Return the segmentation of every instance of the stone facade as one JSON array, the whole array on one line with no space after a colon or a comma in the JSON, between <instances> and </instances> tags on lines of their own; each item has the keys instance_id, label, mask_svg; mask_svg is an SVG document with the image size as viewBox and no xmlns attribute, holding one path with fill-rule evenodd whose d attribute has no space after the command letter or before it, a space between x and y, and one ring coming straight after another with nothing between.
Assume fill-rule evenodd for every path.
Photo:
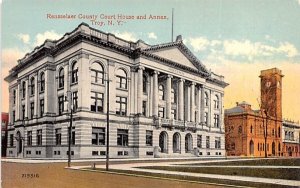
<instances>
[{"instance_id":1,"label":"stone facade","mask_svg":"<svg viewBox=\"0 0 300 188\"><path fill-rule=\"evenodd\" d=\"M282 127L283 147L283 155L287 157L299 157L300 155L300 127L299 122L297 123L292 121L284 120L283 123Z\"/></svg>"},{"instance_id":2,"label":"stone facade","mask_svg":"<svg viewBox=\"0 0 300 188\"><path fill-rule=\"evenodd\" d=\"M225 110L225 118L226 146L227 156L249 156L264 157L266 152L267 156L283 156L282 133L282 95L281 84L283 76L278 68L269 69L261 71L261 110L253 110L247 102L237 103L237 106L233 108Z\"/></svg>"},{"instance_id":3,"label":"stone facade","mask_svg":"<svg viewBox=\"0 0 300 188\"><path fill-rule=\"evenodd\" d=\"M73 110L72 151L73 158L94 158L105 157L106 145L107 114L109 114L109 135L110 157L116 158L123 157L164 157L187 156L225 156L223 113L223 107L224 89L227 85L223 77L207 70L205 66L195 57L183 43L180 36L173 42L157 45L149 45L140 40L134 43L118 38L112 34L107 34L92 28L83 23L70 33L66 33L62 38L56 41L49 40L19 61L17 66L12 69L6 79L9 83L10 103L10 119L9 129L8 156L13 157L42 158L62 158L67 157L68 145L68 131L71 109Z\"/></svg>"}]
</instances>

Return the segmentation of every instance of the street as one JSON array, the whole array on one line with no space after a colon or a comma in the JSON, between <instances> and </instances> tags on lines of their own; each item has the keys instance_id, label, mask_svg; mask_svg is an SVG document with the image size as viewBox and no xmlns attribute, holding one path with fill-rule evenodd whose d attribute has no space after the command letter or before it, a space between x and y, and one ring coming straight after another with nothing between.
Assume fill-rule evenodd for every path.
<instances>
[{"instance_id":1,"label":"street","mask_svg":"<svg viewBox=\"0 0 300 188\"><path fill-rule=\"evenodd\" d=\"M67 166L67 163L46 163L36 164L20 163L2 162L2 188L15 188L20 187L24 188L28 187L32 188L39 187L51 188L78 187L96 187L107 188L105 187L114 188L126 188L141 187L145 188L149 187L154 188L158 187L171 188L182 188L187 187L191 188L202 187L216 187L218 186L200 184L196 183L182 182L171 180L166 180L149 178L137 177L121 175L101 173L91 172L84 172L82 171L65 169L64 167ZM92 163L76 163L76 165L88 165Z\"/></svg>"}]
</instances>

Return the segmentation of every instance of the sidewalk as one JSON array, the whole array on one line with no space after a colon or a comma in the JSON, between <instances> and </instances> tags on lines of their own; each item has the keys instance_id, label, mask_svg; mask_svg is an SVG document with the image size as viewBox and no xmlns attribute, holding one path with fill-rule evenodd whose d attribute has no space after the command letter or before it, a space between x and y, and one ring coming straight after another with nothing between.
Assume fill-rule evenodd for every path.
<instances>
[{"instance_id":1,"label":"sidewalk","mask_svg":"<svg viewBox=\"0 0 300 188\"><path fill-rule=\"evenodd\" d=\"M126 164L110 165L110 169L120 170L124 170L136 172L145 172L157 174L179 175L182 176L199 177L204 178L221 179L237 181L243 181L251 183L251 182L264 183L274 184L288 186L295 186L300 187L300 181L295 180L275 179L268 178L252 177L238 176L224 175L212 174L192 173L188 172L168 171L164 170L148 169L137 168L135 167L152 166L173 166L179 164L179 162L160 162L158 163L142 163ZM75 166L70 168L73 169L79 170L83 168L89 168L92 166ZM195 163L195 161L187 161L185 162L180 162L180 164L185 164L184 166ZM105 165L97 165L96 168L101 168L105 169ZM291 168L288 166L281 166L284 168ZM260 166L260 168L269 168L264 166ZM220 160L216 160L214 161L208 161L211 162L215 162ZM225 166L228 167L236 167L234 166ZM300 168L298 165L296 168ZM232 160L227 160L230 161ZM203 163L205 162L204 160ZM207 167L209 166L204 166Z\"/></svg>"}]
</instances>

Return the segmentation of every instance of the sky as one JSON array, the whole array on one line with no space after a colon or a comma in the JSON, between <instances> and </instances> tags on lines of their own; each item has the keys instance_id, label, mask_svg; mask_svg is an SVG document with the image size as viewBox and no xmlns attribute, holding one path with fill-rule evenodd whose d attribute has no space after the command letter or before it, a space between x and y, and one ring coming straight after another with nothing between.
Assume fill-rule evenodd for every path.
<instances>
[{"instance_id":1,"label":"sky","mask_svg":"<svg viewBox=\"0 0 300 188\"><path fill-rule=\"evenodd\" d=\"M187 1L181 0L108 0L29 0L25 1L9 0L2 0L1 46L2 50L1 75L2 111L8 111L8 85L3 79L11 68L17 64L17 60L43 43L45 39L58 39L66 33L71 31L82 22L86 23L95 28L108 33L113 33L120 37L134 42L140 39L149 44L157 44L171 41L172 9L174 7L174 40L177 35L182 35L183 40L186 45L208 69L225 77L225 81L230 84L225 90L224 107L229 108L236 106L236 102L247 101L255 109L259 109L260 87L259 75L261 70L276 67L282 70L284 75L282 84L283 94L283 117L295 121L300 121L300 102L299 98L300 92L300 66L300 0L191 0ZM57 15L62 14L75 15L76 19L47 19L47 14ZM135 19L118 19L118 15L133 16ZM150 19L150 15L155 16L165 16L166 19ZM109 20L104 18L113 18L114 14L116 19L111 19L115 25L109 25ZM94 15L98 16L93 23L90 18ZM137 19L137 16L146 16L146 19ZM96 21L100 25L95 25Z\"/></svg>"}]
</instances>

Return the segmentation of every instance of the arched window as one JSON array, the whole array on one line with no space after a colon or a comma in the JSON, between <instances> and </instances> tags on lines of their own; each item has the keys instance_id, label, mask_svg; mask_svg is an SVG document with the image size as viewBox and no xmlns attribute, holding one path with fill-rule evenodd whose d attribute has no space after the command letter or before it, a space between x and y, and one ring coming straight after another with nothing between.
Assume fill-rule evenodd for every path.
<instances>
[{"instance_id":1,"label":"arched window","mask_svg":"<svg viewBox=\"0 0 300 188\"><path fill-rule=\"evenodd\" d=\"M63 88L64 86L64 70L62 67L59 71L58 83L59 87L59 88Z\"/></svg>"},{"instance_id":2,"label":"arched window","mask_svg":"<svg viewBox=\"0 0 300 188\"><path fill-rule=\"evenodd\" d=\"M45 75L43 71L40 75L40 92L44 92L45 88Z\"/></svg>"},{"instance_id":3,"label":"arched window","mask_svg":"<svg viewBox=\"0 0 300 188\"><path fill-rule=\"evenodd\" d=\"M91 72L92 82L97 83L103 84L104 82L104 70L101 64L100 64L96 62L92 64L91 68Z\"/></svg>"},{"instance_id":4,"label":"arched window","mask_svg":"<svg viewBox=\"0 0 300 188\"><path fill-rule=\"evenodd\" d=\"M281 150L281 146L279 142L278 144L278 150L280 153Z\"/></svg>"},{"instance_id":5,"label":"arched window","mask_svg":"<svg viewBox=\"0 0 300 188\"><path fill-rule=\"evenodd\" d=\"M205 102L205 106L208 106L209 104L209 98L207 92L205 92L205 97L204 98Z\"/></svg>"},{"instance_id":6,"label":"arched window","mask_svg":"<svg viewBox=\"0 0 300 188\"><path fill-rule=\"evenodd\" d=\"M72 74L71 83L77 83L78 81L78 66L77 62L74 62L72 66L72 69L71 76Z\"/></svg>"},{"instance_id":7,"label":"arched window","mask_svg":"<svg viewBox=\"0 0 300 188\"><path fill-rule=\"evenodd\" d=\"M35 79L33 76L30 80L30 91L31 95L34 95L35 89Z\"/></svg>"},{"instance_id":8,"label":"arched window","mask_svg":"<svg viewBox=\"0 0 300 188\"><path fill-rule=\"evenodd\" d=\"M160 100L164 100L164 89L163 85L159 85L159 98Z\"/></svg>"},{"instance_id":9,"label":"arched window","mask_svg":"<svg viewBox=\"0 0 300 188\"><path fill-rule=\"evenodd\" d=\"M171 101L172 103L176 103L177 100L175 90L174 88L171 88Z\"/></svg>"},{"instance_id":10,"label":"arched window","mask_svg":"<svg viewBox=\"0 0 300 188\"><path fill-rule=\"evenodd\" d=\"M25 98L26 92L26 83L24 80L22 83L22 98Z\"/></svg>"},{"instance_id":11,"label":"arched window","mask_svg":"<svg viewBox=\"0 0 300 188\"><path fill-rule=\"evenodd\" d=\"M127 89L127 75L125 71L121 69L118 69L116 73L117 83L117 87L123 89Z\"/></svg>"},{"instance_id":12,"label":"arched window","mask_svg":"<svg viewBox=\"0 0 300 188\"><path fill-rule=\"evenodd\" d=\"M280 139L281 135L281 129L282 128L278 127L278 136Z\"/></svg>"},{"instance_id":13,"label":"arched window","mask_svg":"<svg viewBox=\"0 0 300 188\"><path fill-rule=\"evenodd\" d=\"M214 107L215 109L219 109L219 99L218 95L215 95L214 103Z\"/></svg>"}]
</instances>

